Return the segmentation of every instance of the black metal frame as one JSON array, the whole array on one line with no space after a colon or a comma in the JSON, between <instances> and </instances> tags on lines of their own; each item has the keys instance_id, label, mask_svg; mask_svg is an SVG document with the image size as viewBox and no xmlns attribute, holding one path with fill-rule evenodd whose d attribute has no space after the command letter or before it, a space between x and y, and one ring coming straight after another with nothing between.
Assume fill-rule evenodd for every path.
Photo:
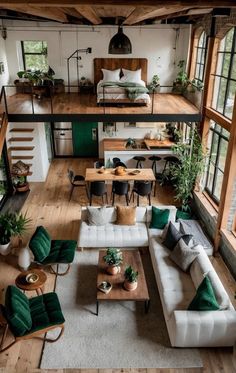
<instances>
[{"instance_id":1,"label":"black metal frame","mask_svg":"<svg viewBox=\"0 0 236 373\"><path fill-rule=\"evenodd\" d=\"M79 61L81 60L81 56L79 56L80 53L84 53L89 54L87 53L92 53L92 49L93 48L89 47L85 49L78 49L73 52L67 59L67 65L68 83L68 93L70 93L70 87L71 89L70 80L70 61L71 59L75 59L76 61L76 65L77 77L78 93L79 91L80 84L79 79L80 81L79 72Z\"/></svg>"},{"instance_id":2,"label":"black metal frame","mask_svg":"<svg viewBox=\"0 0 236 373\"><path fill-rule=\"evenodd\" d=\"M226 79L226 86L224 99L223 104L223 109L222 113L217 109L219 101L220 93L220 88L218 91L217 101L215 110L223 115L228 118L225 113L226 109L226 104L229 91L229 87L231 82L236 82L236 79L231 78L233 66L233 61L234 57L236 54L236 27L234 27L234 31L232 43L232 47L231 51L224 51L218 50L217 55L223 54L223 62L221 68L221 74L211 74L215 77L219 77L220 78L219 87L221 86L222 79ZM223 71L225 58L225 56L229 54L230 56L230 60L228 72L228 76L223 75Z\"/></svg>"},{"instance_id":3,"label":"black metal frame","mask_svg":"<svg viewBox=\"0 0 236 373\"><path fill-rule=\"evenodd\" d=\"M222 139L228 142L230 140L223 134L222 133L223 129L222 126L220 130L214 129L216 128L211 127L210 130L213 133L212 138L211 147L209 155L209 159L207 167L206 175L205 188L206 191L216 204L219 204L219 199L214 195L217 181L217 174L219 170L222 174L224 174L224 170L222 170L219 166L220 151L221 143ZM215 162L212 161L212 153L214 142L214 135L218 136L218 142ZM213 177L212 187L211 189L207 186L209 178L209 172L211 164L214 168L214 172ZM213 123L217 124L216 122Z\"/></svg>"},{"instance_id":4,"label":"black metal frame","mask_svg":"<svg viewBox=\"0 0 236 373\"><path fill-rule=\"evenodd\" d=\"M6 176L7 188L7 192L0 202L0 211L4 205L9 197L12 195L14 190L11 176L10 167L7 154L7 148L6 143L5 141L2 152L1 157L3 157L5 166Z\"/></svg>"},{"instance_id":5,"label":"black metal frame","mask_svg":"<svg viewBox=\"0 0 236 373\"><path fill-rule=\"evenodd\" d=\"M23 60L24 69L26 70L27 69L26 64L25 55L45 55L45 53L40 52L42 53L34 52L33 53L25 52L24 42L26 41L21 41L22 56ZM46 41L37 40L38 43L40 41L43 45L43 41L44 42ZM33 39L32 41L34 41Z\"/></svg>"},{"instance_id":6,"label":"black metal frame","mask_svg":"<svg viewBox=\"0 0 236 373\"><path fill-rule=\"evenodd\" d=\"M203 82L204 75L205 69L206 53L207 47L206 49L207 43L207 38L205 30L204 32L203 30L199 38L197 47L196 48L196 61L195 68L194 79L198 81ZM204 34L203 42L203 46L201 48L199 45L200 40L203 34ZM198 52L201 51L200 62L198 62ZM201 77L200 75L200 67L203 66L202 75ZM198 77L197 74L197 66L198 68ZM202 62L203 60L203 64Z\"/></svg>"}]
</instances>

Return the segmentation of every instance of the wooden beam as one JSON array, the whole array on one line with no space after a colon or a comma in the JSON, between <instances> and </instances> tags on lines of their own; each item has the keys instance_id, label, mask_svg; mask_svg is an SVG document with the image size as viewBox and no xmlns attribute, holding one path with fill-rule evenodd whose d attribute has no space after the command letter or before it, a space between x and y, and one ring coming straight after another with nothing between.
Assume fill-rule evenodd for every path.
<instances>
[{"instance_id":1,"label":"wooden beam","mask_svg":"<svg viewBox=\"0 0 236 373\"><path fill-rule=\"evenodd\" d=\"M99 17L91 6L75 6L75 10L79 12L82 16L88 20L93 24L97 25L102 23L102 19Z\"/></svg>"},{"instance_id":2,"label":"wooden beam","mask_svg":"<svg viewBox=\"0 0 236 373\"><path fill-rule=\"evenodd\" d=\"M25 5L23 6L17 6L9 5L4 7L4 9L7 9L19 12L37 16L44 18L50 19L54 21L63 22L68 22L68 20L66 16L61 10L53 8L49 8L32 6ZM1 3L0 7L3 8L2 4Z\"/></svg>"},{"instance_id":3,"label":"wooden beam","mask_svg":"<svg viewBox=\"0 0 236 373\"><path fill-rule=\"evenodd\" d=\"M188 9L190 8L176 7L172 7L170 8L166 7L162 7L157 9L157 7L137 7L123 23L123 24L132 25L136 23L140 22L146 19L153 18L162 18L170 14L180 12Z\"/></svg>"},{"instance_id":4,"label":"wooden beam","mask_svg":"<svg viewBox=\"0 0 236 373\"><path fill-rule=\"evenodd\" d=\"M227 118L220 113L215 110L212 108L205 108L204 113L205 111L205 116L206 116L210 119L214 120L217 123L222 127L228 131L230 132L231 128L231 120Z\"/></svg>"},{"instance_id":5,"label":"wooden beam","mask_svg":"<svg viewBox=\"0 0 236 373\"><path fill-rule=\"evenodd\" d=\"M2 154L2 152L6 136L7 127L8 125L8 121L6 116L5 113L4 113L2 117L0 132L0 154Z\"/></svg>"},{"instance_id":6,"label":"wooden beam","mask_svg":"<svg viewBox=\"0 0 236 373\"><path fill-rule=\"evenodd\" d=\"M156 7L173 6L185 6L193 8L204 7L219 7L223 8L228 7L236 7L235 0L195 0L194 2L191 0L129 0L127 3L127 0L116 0L115 5L119 5L121 6L125 5L134 6L152 6ZM43 6L49 6L64 7L73 7L81 5L91 5L89 6L98 5L114 5L114 1L114 0L97 0L93 1L89 0L47 0L47 2L43 2ZM3 0L0 4L6 6L11 4L14 5L18 5L23 6L27 4L32 5L42 6L42 1L36 0Z\"/></svg>"},{"instance_id":7,"label":"wooden beam","mask_svg":"<svg viewBox=\"0 0 236 373\"><path fill-rule=\"evenodd\" d=\"M235 180L236 174L236 170L235 166L236 162L236 98L235 96L233 114L229 141L225 164L224 175L221 191L220 202L218 212L218 216L217 221L215 238L214 240L215 252L217 252L219 247L220 239L220 231L223 229L227 229L227 223L230 209L232 201L233 188Z\"/></svg>"},{"instance_id":8,"label":"wooden beam","mask_svg":"<svg viewBox=\"0 0 236 373\"><path fill-rule=\"evenodd\" d=\"M81 18L83 18L82 15L77 12L74 8L70 7L66 8L65 7L63 8L59 8L61 11L75 18L83 19Z\"/></svg>"}]
</instances>

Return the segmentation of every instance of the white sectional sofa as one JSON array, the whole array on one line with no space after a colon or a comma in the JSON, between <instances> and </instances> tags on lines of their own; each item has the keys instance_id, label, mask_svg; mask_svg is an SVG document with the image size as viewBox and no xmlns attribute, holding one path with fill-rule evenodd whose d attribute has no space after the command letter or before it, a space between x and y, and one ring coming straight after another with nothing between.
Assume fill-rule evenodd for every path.
<instances>
[{"instance_id":1,"label":"white sectional sofa","mask_svg":"<svg viewBox=\"0 0 236 373\"><path fill-rule=\"evenodd\" d=\"M149 229L152 207L137 207L136 212L136 226L121 226L114 224L116 217L115 208L111 208L111 214L108 225L102 226L89 226L86 220L87 219L86 208L82 210L81 222L78 243L78 247L107 247L111 246L122 247L138 247L149 246L152 263L161 300L165 319L172 347L201 347L230 346L234 345L236 338L236 313L222 284L212 265L204 248L199 244L197 250L201 253L194 261L190 268L190 272L184 273L169 257L169 251L162 243L161 235L163 230ZM188 310L188 306L194 297L197 289L206 274L210 277L217 300L222 309L218 311L192 311ZM158 206L158 208L166 208L170 209L169 221L175 222L176 210L175 206Z\"/></svg>"}]
</instances>

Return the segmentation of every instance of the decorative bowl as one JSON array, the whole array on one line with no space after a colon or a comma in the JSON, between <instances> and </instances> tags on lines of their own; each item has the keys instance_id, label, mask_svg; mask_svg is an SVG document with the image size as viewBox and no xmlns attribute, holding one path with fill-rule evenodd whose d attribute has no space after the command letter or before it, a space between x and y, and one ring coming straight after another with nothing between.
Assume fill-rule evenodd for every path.
<instances>
[{"instance_id":1,"label":"decorative bowl","mask_svg":"<svg viewBox=\"0 0 236 373\"><path fill-rule=\"evenodd\" d=\"M134 175L138 175L141 171L137 169L136 169L132 171L128 174Z\"/></svg>"},{"instance_id":2,"label":"decorative bowl","mask_svg":"<svg viewBox=\"0 0 236 373\"><path fill-rule=\"evenodd\" d=\"M36 283L38 281L39 277L36 273L29 273L26 277L26 282L31 283Z\"/></svg>"},{"instance_id":3,"label":"decorative bowl","mask_svg":"<svg viewBox=\"0 0 236 373\"><path fill-rule=\"evenodd\" d=\"M126 173L126 169L123 167L122 166L118 166L117 168L116 166L115 173L117 175L124 175Z\"/></svg>"},{"instance_id":4,"label":"decorative bowl","mask_svg":"<svg viewBox=\"0 0 236 373\"><path fill-rule=\"evenodd\" d=\"M107 169L105 167L101 167L100 169L99 167L98 173L101 173L102 174L107 172Z\"/></svg>"}]
</instances>

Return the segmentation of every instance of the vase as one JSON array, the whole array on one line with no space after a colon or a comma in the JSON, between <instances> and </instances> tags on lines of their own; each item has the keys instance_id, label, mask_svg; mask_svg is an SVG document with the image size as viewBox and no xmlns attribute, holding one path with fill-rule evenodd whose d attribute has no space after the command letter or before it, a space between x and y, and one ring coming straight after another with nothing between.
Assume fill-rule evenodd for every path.
<instances>
[{"instance_id":1,"label":"vase","mask_svg":"<svg viewBox=\"0 0 236 373\"><path fill-rule=\"evenodd\" d=\"M22 247L19 251L18 262L19 268L25 271L27 271L31 263L31 254L29 249L26 245L26 247Z\"/></svg>"},{"instance_id":2,"label":"vase","mask_svg":"<svg viewBox=\"0 0 236 373\"><path fill-rule=\"evenodd\" d=\"M107 268L107 273L113 275L117 275L115 274L120 273L120 267L115 265L108 265Z\"/></svg>"},{"instance_id":3,"label":"vase","mask_svg":"<svg viewBox=\"0 0 236 373\"><path fill-rule=\"evenodd\" d=\"M10 253L11 249L10 241L6 244L0 244L0 254L3 255L8 255Z\"/></svg>"},{"instance_id":4,"label":"vase","mask_svg":"<svg viewBox=\"0 0 236 373\"><path fill-rule=\"evenodd\" d=\"M126 280L124 282L124 286L127 291L132 291L136 289L137 287L137 281L131 282L130 282Z\"/></svg>"}]
</instances>

